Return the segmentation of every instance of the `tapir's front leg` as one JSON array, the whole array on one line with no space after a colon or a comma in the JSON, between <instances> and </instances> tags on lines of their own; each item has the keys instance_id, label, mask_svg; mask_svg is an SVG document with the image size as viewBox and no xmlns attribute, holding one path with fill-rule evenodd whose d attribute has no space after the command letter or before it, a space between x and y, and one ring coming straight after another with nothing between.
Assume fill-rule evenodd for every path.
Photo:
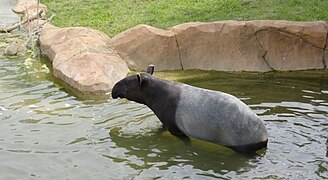
<instances>
[{"instance_id":1,"label":"tapir's front leg","mask_svg":"<svg viewBox=\"0 0 328 180\"><path fill-rule=\"evenodd\" d=\"M188 137L185 135L186 134L181 131L176 127L172 128L172 127L167 130L173 135L179 137Z\"/></svg>"}]
</instances>

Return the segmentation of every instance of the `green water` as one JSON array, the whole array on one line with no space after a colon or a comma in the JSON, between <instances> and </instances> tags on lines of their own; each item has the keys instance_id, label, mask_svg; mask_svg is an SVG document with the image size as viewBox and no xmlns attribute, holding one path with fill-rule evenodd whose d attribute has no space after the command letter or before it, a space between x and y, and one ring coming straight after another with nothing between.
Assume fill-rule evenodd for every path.
<instances>
[{"instance_id":1,"label":"green water","mask_svg":"<svg viewBox=\"0 0 328 180\"><path fill-rule=\"evenodd\" d=\"M51 68L46 65L47 61L29 54L17 57L3 57L2 53L8 37L2 37L0 44L0 179L189 179L317 179L328 178L328 156L327 152L328 120L328 71L283 72L261 74L251 73L223 73L192 71L156 73L155 76L176 80L197 86L231 93L241 99L253 109L265 123L269 134L269 141L267 149L262 149L255 155L242 155L222 146L193 139L189 141L180 140L160 128L161 124L154 114L145 106L122 99L114 100L82 100L72 95L53 79Z\"/></svg>"}]
</instances>

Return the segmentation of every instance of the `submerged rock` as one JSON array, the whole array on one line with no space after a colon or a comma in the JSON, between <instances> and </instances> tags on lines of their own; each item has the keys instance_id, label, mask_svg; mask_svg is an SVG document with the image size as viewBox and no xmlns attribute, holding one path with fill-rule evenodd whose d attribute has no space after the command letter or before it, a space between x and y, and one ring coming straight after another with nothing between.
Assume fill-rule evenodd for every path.
<instances>
[{"instance_id":1,"label":"submerged rock","mask_svg":"<svg viewBox=\"0 0 328 180\"><path fill-rule=\"evenodd\" d=\"M10 56L14 56L19 54L23 54L26 50L26 48L23 42L14 41L14 42L9 43L6 47L4 51L3 55Z\"/></svg>"}]
</instances>

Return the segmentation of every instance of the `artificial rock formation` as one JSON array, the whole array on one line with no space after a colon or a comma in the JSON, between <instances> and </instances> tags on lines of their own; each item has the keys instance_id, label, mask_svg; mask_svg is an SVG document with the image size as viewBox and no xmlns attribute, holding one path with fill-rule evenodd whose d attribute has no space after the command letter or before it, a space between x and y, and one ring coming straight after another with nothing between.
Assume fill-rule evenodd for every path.
<instances>
[{"instance_id":1,"label":"artificial rock formation","mask_svg":"<svg viewBox=\"0 0 328 180\"><path fill-rule=\"evenodd\" d=\"M315 69L321 69L325 68L324 58L323 56L326 43L328 27L326 22L301 22L279 21L255 21L250 23L250 26L255 30L255 34L261 46L266 53L263 57L272 69L284 71L294 70Z\"/></svg>"},{"instance_id":2,"label":"artificial rock formation","mask_svg":"<svg viewBox=\"0 0 328 180\"><path fill-rule=\"evenodd\" d=\"M172 32L156 28L146 25L139 25L122 33L114 37L110 40L110 44L128 64L129 68L140 71L144 70L150 64L154 64L158 71L169 70L178 70L182 68L181 65L178 48L176 41L175 34Z\"/></svg>"},{"instance_id":3,"label":"artificial rock formation","mask_svg":"<svg viewBox=\"0 0 328 180\"><path fill-rule=\"evenodd\" d=\"M196 22L192 23L187 23L175 26L166 31L148 26L142 25L123 32L112 38L111 44L129 65L131 69L138 70L144 69L145 65L151 63L161 65L160 70L185 69L217 70L222 71L254 71L263 72L275 70L283 71L313 69L322 69L327 68L328 55L327 44L327 37L328 27L327 23L322 21L309 22L259 20L257 21L222 21L207 23Z\"/></svg>"},{"instance_id":4,"label":"artificial rock formation","mask_svg":"<svg viewBox=\"0 0 328 180\"><path fill-rule=\"evenodd\" d=\"M189 23L176 26L171 29L176 35L179 46L183 68L188 69L216 70L225 71L269 71L270 69L266 62L262 60L263 51L261 51L261 46L252 34L252 29L247 26L245 22L231 21L227 21L225 22L201 23Z\"/></svg>"},{"instance_id":5,"label":"artificial rock formation","mask_svg":"<svg viewBox=\"0 0 328 180\"><path fill-rule=\"evenodd\" d=\"M99 31L85 28L80 28L76 27L68 28L49 27L42 29L40 36L40 43L41 51L51 60L52 60L54 76L60 79L83 94L89 94L102 95L109 91L113 87L115 83L126 76L129 70L126 64L114 50L107 45L109 39L106 34Z\"/></svg>"}]
</instances>

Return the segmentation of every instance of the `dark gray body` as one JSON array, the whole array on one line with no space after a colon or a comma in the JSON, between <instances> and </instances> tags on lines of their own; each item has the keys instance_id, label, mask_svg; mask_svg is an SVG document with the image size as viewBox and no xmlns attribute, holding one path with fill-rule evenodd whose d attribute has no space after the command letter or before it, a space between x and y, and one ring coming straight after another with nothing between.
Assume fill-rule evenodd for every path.
<instances>
[{"instance_id":1,"label":"dark gray body","mask_svg":"<svg viewBox=\"0 0 328 180\"><path fill-rule=\"evenodd\" d=\"M255 150L265 147L268 140L267 131L263 123L253 111L245 104L237 98L226 93L199 88L180 83L172 82L155 78L147 73L136 76L130 76L118 82L114 87L112 91L112 97L115 98L119 97L138 102L147 105L156 115L163 124L173 135L180 136L188 136L212 142L230 147L236 150L244 151Z\"/></svg>"}]
</instances>

